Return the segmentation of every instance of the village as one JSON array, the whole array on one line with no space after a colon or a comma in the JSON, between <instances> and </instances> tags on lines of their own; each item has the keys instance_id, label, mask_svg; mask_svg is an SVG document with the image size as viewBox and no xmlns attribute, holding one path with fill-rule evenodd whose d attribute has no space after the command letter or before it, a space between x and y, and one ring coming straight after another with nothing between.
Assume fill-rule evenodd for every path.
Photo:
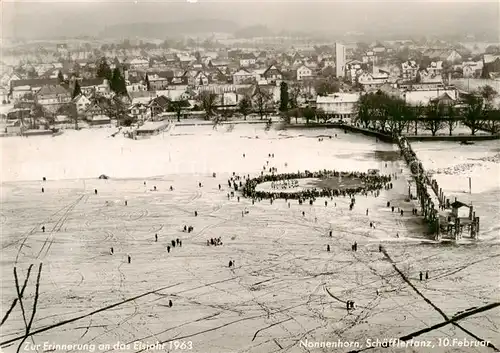
<instances>
[{"instance_id":1,"label":"village","mask_svg":"<svg viewBox=\"0 0 500 353\"><path fill-rule=\"evenodd\" d=\"M498 134L500 74L500 47L494 45L452 44L437 40L420 43L410 40L363 43L328 43L309 45L272 46L265 42L237 43L221 40L208 40L200 44L188 39L175 45L166 41L157 44L148 42L127 40L102 44L69 41L63 44L21 45L4 49L0 85L1 136L59 134L66 129L109 127L131 127L131 137L158 133L168 127L170 122L187 123L186 119L217 124L225 121L276 120L287 124L300 123L309 124L343 122L369 126L366 116L367 103L377 94L410 108L414 126L407 128L407 134L451 135L455 128L460 135Z\"/></svg>"}]
</instances>

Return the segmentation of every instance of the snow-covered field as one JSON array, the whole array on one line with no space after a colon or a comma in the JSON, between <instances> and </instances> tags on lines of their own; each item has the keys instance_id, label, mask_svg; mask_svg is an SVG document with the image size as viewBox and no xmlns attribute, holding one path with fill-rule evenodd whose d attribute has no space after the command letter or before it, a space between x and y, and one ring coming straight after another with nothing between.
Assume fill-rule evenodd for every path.
<instances>
[{"instance_id":1,"label":"snow-covered field","mask_svg":"<svg viewBox=\"0 0 500 353\"><path fill-rule=\"evenodd\" d=\"M476 244L458 245L437 244L426 239L421 219L410 214L414 205L405 202L408 171L397 157L397 148L365 137L333 130L265 131L261 125L226 127L177 127L168 134L138 141L108 137L114 130L68 132L58 137L3 138L2 143L1 279L2 317L0 344L2 351L15 353L21 338L26 330L19 303L6 315L17 294L12 269L17 267L21 287L30 264L34 265L22 300L28 321L31 315L38 263L43 263L36 314L30 332L34 332L20 351L44 352L44 344L89 344L73 352L97 351L140 352L146 344L161 343L148 351L184 351L212 353L247 352L349 352L355 347L312 348L315 343L343 341L366 346L366 340L398 338L441 323L463 311L498 301L499 266L498 237L498 160L476 161L471 196L477 206L477 214L482 217L480 239ZM382 190L379 197L357 197L353 211L349 211L349 199L319 200L312 206L292 202L290 209L284 200L252 204L248 199L227 198L227 180L233 173L259 175L266 161L279 172L322 169L357 170L380 169L383 174L401 171L392 190ZM494 308L459 319L456 323L434 328L414 338L414 344L430 341L434 348L413 347L415 352L487 352L493 349L458 346L482 338L499 347L499 308ZM422 143L414 145L427 168L454 166L453 153L472 158L496 155L495 145L486 143L467 146ZM443 180L437 175L447 194L463 192L460 176ZM183 244L167 253L165 246L178 237ZM223 246L206 246L206 240L221 236ZM405 210L404 216L385 207L387 201ZM357 308L347 314L345 302L354 299ZM371 351L407 352L411 349L401 347ZM419 271L429 271L429 280L419 281ZM184 225L195 227L192 233L181 232ZM358 242L358 252L351 252L352 242ZM387 257L377 249L381 242L386 250ZM110 180L97 180L100 174L111 176ZM228 268L229 260L235 260L235 268ZM55 351L70 352L69 346Z\"/></svg>"}]
</instances>

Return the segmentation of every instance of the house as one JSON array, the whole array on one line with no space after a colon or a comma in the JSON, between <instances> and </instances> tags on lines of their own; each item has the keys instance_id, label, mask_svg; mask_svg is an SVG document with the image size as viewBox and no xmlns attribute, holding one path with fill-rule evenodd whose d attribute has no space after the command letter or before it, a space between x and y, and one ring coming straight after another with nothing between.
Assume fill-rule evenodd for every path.
<instances>
[{"instance_id":1,"label":"house","mask_svg":"<svg viewBox=\"0 0 500 353\"><path fill-rule=\"evenodd\" d=\"M9 120L5 126L5 128L4 132L8 134L20 134L23 127L23 124L21 120L17 119L16 120L10 121Z\"/></svg>"},{"instance_id":2,"label":"house","mask_svg":"<svg viewBox=\"0 0 500 353\"><path fill-rule=\"evenodd\" d=\"M151 112L151 116L153 117L159 114L167 111L169 103L170 102L168 98L162 95L151 100L148 106Z\"/></svg>"},{"instance_id":3,"label":"house","mask_svg":"<svg viewBox=\"0 0 500 353\"><path fill-rule=\"evenodd\" d=\"M456 218L469 218L470 208L471 206L456 200L454 202L450 204L451 208L452 208L451 215Z\"/></svg>"},{"instance_id":4,"label":"house","mask_svg":"<svg viewBox=\"0 0 500 353\"><path fill-rule=\"evenodd\" d=\"M275 83L278 81L282 80L283 76L281 72L275 65L271 65L263 72L262 77L268 81L270 83Z\"/></svg>"},{"instance_id":5,"label":"house","mask_svg":"<svg viewBox=\"0 0 500 353\"><path fill-rule=\"evenodd\" d=\"M467 64L462 66L462 74L463 78L479 78L481 75L482 68L480 68L476 65L473 65Z\"/></svg>"},{"instance_id":6,"label":"house","mask_svg":"<svg viewBox=\"0 0 500 353\"><path fill-rule=\"evenodd\" d=\"M494 60L489 62L484 61L483 67L481 75L482 78L491 79L492 77L491 73L492 74L499 73L500 71L500 57L498 57ZM492 75L495 76L497 75Z\"/></svg>"},{"instance_id":7,"label":"house","mask_svg":"<svg viewBox=\"0 0 500 353\"><path fill-rule=\"evenodd\" d=\"M103 108L97 101L92 104L88 106L86 111L84 113L85 116L90 125L95 126L109 125L111 123L111 119L110 118L107 114L104 108Z\"/></svg>"},{"instance_id":8,"label":"house","mask_svg":"<svg viewBox=\"0 0 500 353\"><path fill-rule=\"evenodd\" d=\"M384 84L388 81L389 76L387 73L383 72L379 72L369 73L365 72L358 76L358 83L362 86L364 90L376 89Z\"/></svg>"},{"instance_id":9,"label":"house","mask_svg":"<svg viewBox=\"0 0 500 353\"><path fill-rule=\"evenodd\" d=\"M428 69L422 69L424 70L419 70L417 76L417 80L421 83L442 83L443 81L441 74L436 74L432 71L426 70Z\"/></svg>"},{"instance_id":10,"label":"house","mask_svg":"<svg viewBox=\"0 0 500 353\"><path fill-rule=\"evenodd\" d=\"M144 59L140 58L135 58L137 59L132 59L129 63L130 69L135 70L147 70L149 67L149 60Z\"/></svg>"},{"instance_id":11,"label":"house","mask_svg":"<svg viewBox=\"0 0 500 353\"><path fill-rule=\"evenodd\" d=\"M13 101L15 102L29 96L32 96L32 88L28 85L24 86L18 86L12 89L11 96Z\"/></svg>"},{"instance_id":12,"label":"house","mask_svg":"<svg viewBox=\"0 0 500 353\"><path fill-rule=\"evenodd\" d=\"M11 80L10 85L11 90L12 90L17 87L23 86L27 86L29 87L31 91L35 92L39 90L42 86L47 85L58 85L60 81L56 78L52 79L27 79L15 80Z\"/></svg>"},{"instance_id":13,"label":"house","mask_svg":"<svg viewBox=\"0 0 500 353\"><path fill-rule=\"evenodd\" d=\"M357 111L356 105L360 97L360 93L334 93L336 94L325 96L317 96L316 101L316 109L321 110L327 114L327 115L342 119L345 118L353 118Z\"/></svg>"},{"instance_id":14,"label":"house","mask_svg":"<svg viewBox=\"0 0 500 353\"><path fill-rule=\"evenodd\" d=\"M459 98L455 95L453 95L448 92L445 92L436 98L433 98L429 101L432 103L436 103L447 106L453 106L457 104L457 98Z\"/></svg>"},{"instance_id":15,"label":"house","mask_svg":"<svg viewBox=\"0 0 500 353\"><path fill-rule=\"evenodd\" d=\"M374 64L377 63L377 56L376 56L374 51L367 51L362 57L362 62L365 63L370 63Z\"/></svg>"},{"instance_id":16,"label":"house","mask_svg":"<svg viewBox=\"0 0 500 353\"><path fill-rule=\"evenodd\" d=\"M173 79L174 75L174 71L161 71L156 73L148 74L148 78L150 86L150 90L162 90L167 88L169 84L169 82Z\"/></svg>"},{"instance_id":17,"label":"house","mask_svg":"<svg viewBox=\"0 0 500 353\"><path fill-rule=\"evenodd\" d=\"M81 91L84 95L89 96L96 92L104 96L109 97L113 94L112 93L108 80L101 78L94 78L90 79L78 79Z\"/></svg>"},{"instance_id":18,"label":"house","mask_svg":"<svg viewBox=\"0 0 500 353\"><path fill-rule=\"evenodd\" d=\"M82 94L80 94L72 100L75 105L77 110L77 114L80 115L81 115L86 111L88 107L91 103L89 99L84 95Z\"/></svg>"},{"instance_id":19,"label":"house","mask_svg":"<svg viewBox=\"0 0 500 353\"><path fill-rule=\"evenodd\" d=\"M55 110L59 106L63 104L71 102L71 96L70 92L66 88L61 85L44 85L35 95L35 99L37 103L43 106L52 106Z\"/></svg>"},{"instance_id":20,"label":"house","mask_svg":"<svg viewBox=\"0 0 500 353\"><path fill-rule=\"evenodd\" d=\"M147 90L147 89L146 85L142 82L134 82L126 81L126 86L127 92L132 92L143 91Z\"/></svg>"},{"instance_id":21,"label":"house","mask_svg":"<svg viewBox=\"0 0 500 353\"><path fill-rule=\"evenodd\" d=\"M403 62L401 65L401 77L405 80L415 80L417 76L417 74L419 67L416 62L417 61L410 60L409 61Z\"/></svg>"},{"instance_id":22,"label":"house","mask_svg":"<svg viewBox=\"0 0 500 353\"><path fill-rule=\"evenodd\" d=\"M433 100L438 99L446 93L452 99L456 100L458 96L458 91L455 89L446 89L438 89L416 90L408 90L403 93L403 97L406 103L413 106L421 105L426 106Z\"/></svg>"},{"instance_id":23,"label":"house","mask_svg":"<svg viewBox=\"0 0 500 353\"><path fill-rule=\"evenodd\" d=\"M254 74L249 72L245 69L241 69L239 70L233 74L233 84L237 85L247 83L249 83L254 80Z\"/></svg>"},{"instance_id":24,"label":"house","mask_svg":"<svg viewBox=\"0 0 500 353\"><path fill-rule=\"evenodd\" d=\"M159 133L167 128L169 124L168 121L160 121L156 122L146 122L146 123L135 130L136 138L148 137L149 136L158 135Z\"/></svg>"},{"instance_id":25,"label":"house","mask_svg":"<svg viewBox=\"0 0 500 353\"><path fill-rule=\"evenodd\" d=\"M193 85L196 86L204 86L209 84L210 80L208 75L201 71L199 71L194 75L193 80Z\"/></svg>"},{"instance_id":26,"label":"house","mask_svg":"<svg viewBox=\"0 0 500 353\"><path fill-rule=\"evenodd\" d=\"M135 103L130 107L129 108L129 115L136 120L141 122L146 120L150 117L151 113L151 111L149 105L144 103Z\"/></svg>"},{"instance_id":27,"label":"house","mask_svg":"<svg viewBox=\"0 0 500 353\"><path fill-rule=\"evenodd\" d=\"M452 63L457 62L462 60L462 57L456 50L452 49L429 49L425 51L424 51L423 55L428 57L432 60L439 60L448 62Z\"/></svg>"},{"instance_id":28,"label":"house","mask_svg":"<svg viewBox=\"0 0 500 353\"><path fill-rule=\"evenodd\" d=\"M313 77L313 73L311 69L304 65L301 65L297 70L297 80L300 81L304 80L305 79Z\"/></svg>"},{"instance_id":29,"label":"house","mask_svg":"<svg viewBox=\"0 0 500 353\"><path fill-rule=\"evenodd\" d=\"M441 75L441 74L443 70L443 61L432 61L427 68L427 71L432 75Z\"/></svg>"},{"instance_id":30,"label":"house","mask_svg":"<svg viewBox=\"0 0 500 353\"><path fill-rule=\"evenodd\" d=\"M57 129L64 129L71 128L75 127L75 121L66 115L56 115L54 118L54 127Z\"/></svg>"},{"instance_id":31,"label":"house","mask_svg":"<svg viewBox=\"0 0 500 353\"><path fill-rule=\"evenodd\" d=\"M256 64L256 58L254 54L250 53L245 53L247 54L242 54L242 56L240 58L239 63L241 67L248 67Z\"/></svg>"}]
</instances>

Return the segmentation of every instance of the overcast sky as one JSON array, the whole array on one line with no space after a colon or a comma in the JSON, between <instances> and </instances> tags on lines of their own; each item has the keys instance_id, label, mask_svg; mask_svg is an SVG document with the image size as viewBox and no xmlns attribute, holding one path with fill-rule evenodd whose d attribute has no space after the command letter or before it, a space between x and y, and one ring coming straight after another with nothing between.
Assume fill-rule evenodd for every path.
<instances>
[{"instance_id":1,"label":"overcast sky","mask_svg":"<svg viewBox=\"0 0 500 353\"><path fill-rule=\"evenodd\" d=\"M281 0L271 1L258 0L248 1L237 0L223 1L199 0L195 3L165 0L161 1L149 0L126 1L122 0L108 0L104 1L90 0L40 1L10 0L2 2L3 36L10 36L14 33L18 36L28 37L53 36L96 35L106 27L115 24L145 22L168 22L203 18L229 20L236 22L240 26L263 24L275 30L328 31L343 29L347 31L371 32L379 30L387 30L427 34L434 33L449 33L459 29L467 32L490 31L498 35L500 26L499 15L500 10L499 1L492 0L482 1L435 1L429 0L407 1L382 1L369 0L359 1L339 1L335 0L317 1L285 1Z\"/></svg>"}]
</instances>

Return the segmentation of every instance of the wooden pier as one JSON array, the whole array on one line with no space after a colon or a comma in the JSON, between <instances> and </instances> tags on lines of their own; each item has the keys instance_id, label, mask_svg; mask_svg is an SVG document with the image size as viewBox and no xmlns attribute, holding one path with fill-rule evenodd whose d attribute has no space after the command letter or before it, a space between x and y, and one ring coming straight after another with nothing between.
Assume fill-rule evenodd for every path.
<instances>
[{"instance_id":1,"label":"wooden pier","mask_svg":"<svg viewBox=\"0 0 500 353\"><path fill-rule=\"evenodd\" d=\"M402 155L409 167L416 185L417 198L419 202L423 216L429 227L429 233L434 235L434 240L441 240L443 236L456 240L462 239L464 228L468 231L470 238L477 239L479 231L480 220L476 215L472 205L468 205L461 202L456 199L453 203L447 198L435 179L430 179L407 139L402 136L400 136L396 139ZM461 210L467 208L467 213L463 213Z\"/></svg>"}]
</instances>

